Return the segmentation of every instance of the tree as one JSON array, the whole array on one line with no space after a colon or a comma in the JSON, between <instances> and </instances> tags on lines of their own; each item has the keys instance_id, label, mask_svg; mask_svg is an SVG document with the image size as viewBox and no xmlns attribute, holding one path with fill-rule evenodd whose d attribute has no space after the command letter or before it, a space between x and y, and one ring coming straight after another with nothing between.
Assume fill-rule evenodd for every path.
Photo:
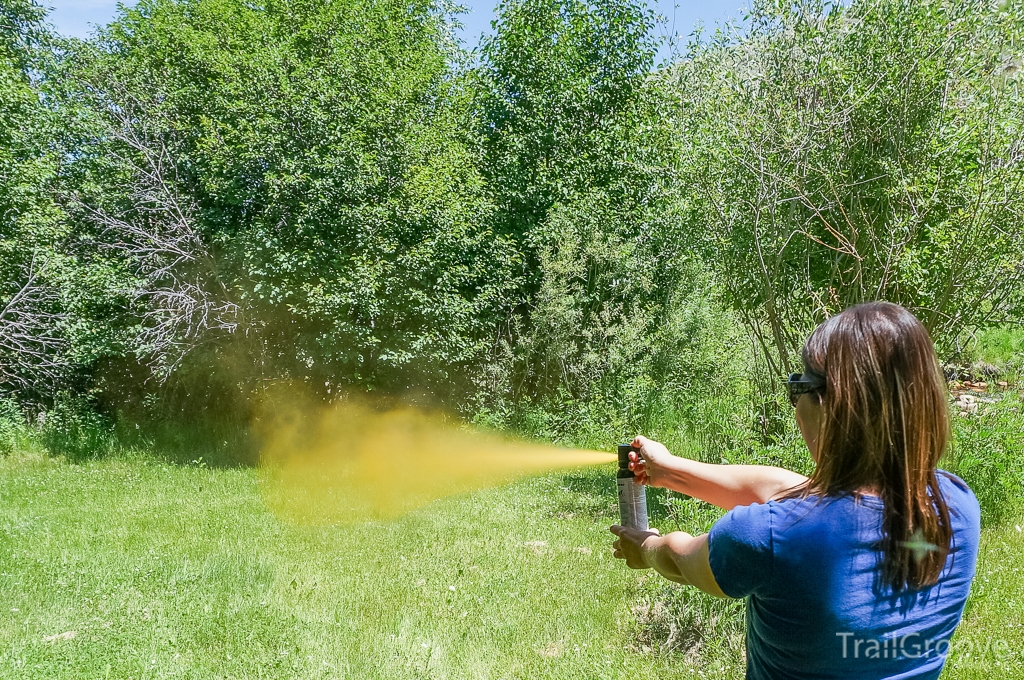
<instances>
[{"instance_id":1,"label":"tree","mask_svg":"<svg viewBox=\"0 0 1024 680\"><path fill-rule=\"evenodd\" d=\"M78 102L83 110L74 160L67 169L69 211L95 263L111 262L122 278L128 334L123 348L158 370L174 368L186 357L220 367L235 365L240 381L292 377L329 390L344 385L456 395L507 311L517 254L508 239L493 233L471 140L467 138L468 101L454 63L458 55L443 14L432 2L318 2L294 0L254 4L237 0L144 0L102 31L95 45L84 45L69 62L65 100Z\"/></svg>"},{"instance_id":2,"label":"tree","mask_svg":"<svg viewBox=\"0 0 1024 680\"><path fill-rule=\"evenodd\" d=\"M503 358L492 361L494 383L486 388L513 411L548 402L551 411L565 411L564 402L605 402L611 410L626 411L623 400L643 401L643 392L666 376L654 374L658 350L684 271L690 271L674 210L679 196L671 180L675 156L673 131L663 123L660 111L667 104L660 80L651 72L657 45L652 35L653 15L642 3L622 0L587 3L571 0L511 0L499 6L494 35L485 40L479 56L477 107L484 147L483 173L497 209L495 228L520 244L525 264L518 314L505 330Z\"/></svg>"},{"instance_id":3,"label":"tree","mask_svg":"<svg viewBox=\"0 0 1024 680\"><path fill-rule=\"evenodd\" d=\"M948 358L965 330L1019 317L1024 270L1024 178L1021 86L1017 78L1022 20L1016 5L975 2L865 0L846 7L813 3L757 3L746 31L721 32L715 40L695 45L690 59L675 66L680 133L690 151L686 165L699 213L691 228L708 232L707 251L719 265L733 307L743 314L776 374L798 369L797 351L814 324L852 304L882 298L908 306L923 320Z\"/></svg>"},{"instance_id":4,"label":"tree","mask_svg":"<svg viewBox=\"0 0 1024 680\"><path fill-rule=\"evenodd\" d=\"M575 0L510 0L499 5L494 35L484 39L480 54L477 106L485 151L484 174L497 205L499 227L535 250L544 244L543 224L553 205L570 200L590 190L615 187L622 191L624 175L649 169L642 166L649 158L630 156L643 150L643 134L650 131L650 103L646 92L657 44L652 38L653 16L642 3L625 0L604 0L591 4Z\"/></svg>"},{"instance_id":5,"label":"tree","mask_svg":"<svg viewBox=\"0 0 1024 680\"><path fill-rule=\"evenodd\" d=\"M0 393L17 393L24 397L40 397L66 377L68 363L61 328L64 317L58 282L61 264L55 248L61 237L56 210L46 190L52 171L52 158L47 151L48 133L47 118L33 73L44 66L46 44L50 39L43 25L44 10L29 0L8 0L0 5Z\"/></svg>"}]
</instances>

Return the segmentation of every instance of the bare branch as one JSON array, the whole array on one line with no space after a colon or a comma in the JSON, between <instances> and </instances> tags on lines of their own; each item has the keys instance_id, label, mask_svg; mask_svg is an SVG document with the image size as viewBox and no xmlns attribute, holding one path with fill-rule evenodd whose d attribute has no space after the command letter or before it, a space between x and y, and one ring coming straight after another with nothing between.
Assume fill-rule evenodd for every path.
<instances>
[{"instance_id":1,"label":"bare branch","mask_svg":"<svg viewBox=\"0 0 1024 680\"><path fill-rule=\"evenodd\" d=\"M168 144L170 125L159 111L158 101L142 101L115 84L109 91L105 109L107 124L104 134L111 156L130 177L120 201L113 206L72 195L69 200L99 232L99 247L128 262L135 279L133 287L122 291L139 309L141 325L135 340L139 355L149 363L160 377L166 377L188 353L219 334L235 332L239 322L239 307L232 301L219 277L217 263L199 226L196 201L181 191L177 165Z\"/></svg>"}]
</instances>

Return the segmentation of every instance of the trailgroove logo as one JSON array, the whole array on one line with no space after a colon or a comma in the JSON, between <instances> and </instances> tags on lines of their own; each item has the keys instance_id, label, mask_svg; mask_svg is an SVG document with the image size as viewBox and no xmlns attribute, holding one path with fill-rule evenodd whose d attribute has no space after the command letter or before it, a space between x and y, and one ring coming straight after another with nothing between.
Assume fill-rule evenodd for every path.
<instances>
[{"instance_id":1,"label":"trailgroove logo","mask_svg":"<svg viewBox=\"0 0 1024 680\"><path fill-rule=\"evenodd\" d=\"M837 632L836 636L842 639L842 659L925 659L935 657L987 657L999 660L1010 656L1010 646L1006 640L996 639L982 641L938 639L928 638L914 632L905 636L883 639L859 638L853 632Z\"/></svg>"}]
</instances>

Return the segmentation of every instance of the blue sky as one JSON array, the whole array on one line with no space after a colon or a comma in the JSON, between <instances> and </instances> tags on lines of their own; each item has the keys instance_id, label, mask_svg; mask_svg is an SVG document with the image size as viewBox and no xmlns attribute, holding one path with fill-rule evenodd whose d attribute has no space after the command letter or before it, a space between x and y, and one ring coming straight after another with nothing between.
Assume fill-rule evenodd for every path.
<instances>
[{"instance_id":1,"label":"blue sky","mask_svg":"<svg viewBox=\"0 0 1024 680\"><path fill-rule=\"evenodd\" d=\"M699 21L708 27L729 18L740 18L747 0L650 0L659 14L665 17L666 23L658 31L666 37L673 32L686 37ZM117 14L117 0L41 0L41 4L53 8L49 19L63 35L85 38L96 24L105 24ZM463 0L462 4L469 8L469 13L461 18L465 26L461 35L469 47L475 45L480 35L489 31L497 0ZM133 1L127 0L122 4L133 5Z\"/></svg>"}]
</instances>

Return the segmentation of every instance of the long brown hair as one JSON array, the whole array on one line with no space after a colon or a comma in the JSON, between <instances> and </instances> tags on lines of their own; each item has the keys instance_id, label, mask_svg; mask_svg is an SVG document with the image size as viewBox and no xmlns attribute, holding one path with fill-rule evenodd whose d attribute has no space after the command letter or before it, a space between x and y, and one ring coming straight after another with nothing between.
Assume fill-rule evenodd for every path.
<instances>
[{"instance_id":1,"label":"long brown hair","mask_svg":"<svg viewBox=\"0 0 1024 680\"><path fill-rule=\"evenodd\" d=\"M820 325L807 340L802 355L805 370L824 378L826 386L819 395L821 410L816 469L800 494L830 496L854 493L867 487L878 492L884 504L882 525L883 579L895 589L918 588L936 583L946 562L952 538L949 510L939 489L936 467L948 444L950 429L948 399L944 380L930 336L919 320L903 307L884 301L853 306Z\"/></svg>"}]
</instances>

